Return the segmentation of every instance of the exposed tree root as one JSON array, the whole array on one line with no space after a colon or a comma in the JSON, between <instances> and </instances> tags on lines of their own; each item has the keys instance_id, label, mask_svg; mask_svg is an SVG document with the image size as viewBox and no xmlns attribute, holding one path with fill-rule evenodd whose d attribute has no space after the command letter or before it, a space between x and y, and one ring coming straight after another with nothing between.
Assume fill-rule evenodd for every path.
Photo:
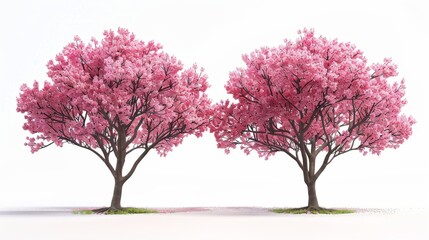
<instances>
[{"instance_id":1,"label":"exposed tree root","mask_svg":"<svg viewBox=\"0 0 429 240\"><path fill-rule=\"evenodd\" d=\"M110 211L118 211L118 209L114 209L109 207L103 207L105 208L100 208L92 210L94 212L92 213L99 214L105 214Z\"/></svg>"},{"instance_id":2,"label":"exposed tree root","mask_svg":"<svg viewBox=\"0 0 429 240\"><path fill-rule=\"evenodd\" d=\"M334 211L334 209L325 208L313 206L305 206L307 207L295 208L290 209L293 211L306 211L307 214L319 214L317 213L324 211L322 212L327 212Z\"/></svg>"},{"instance_id":3,"label":"exposed tree root","mask_svg":"<svg viewBox=\"0 0 429 240\"><path fill-rule=\"evenodd\" d=\"M102 208L92 210L89 211L94 214L139 214L154 213L158 213L158 211L154 209L139 208L127 207L115 208L109 207L106 207Z\"/></svg>"},{"instance_id":4,"label":"exposed tree root","mask_svg":"<svg viewBox=\"0 0 429 240\"><path fill-rule=\"evenodd\" d=\"M327 209L325 208L318 207L312 206L305 206L307 207L295 208L291 208L294 210L311 210L309 211L313 210L317 211L323 209Z\"/></svg>"}]
</instances>

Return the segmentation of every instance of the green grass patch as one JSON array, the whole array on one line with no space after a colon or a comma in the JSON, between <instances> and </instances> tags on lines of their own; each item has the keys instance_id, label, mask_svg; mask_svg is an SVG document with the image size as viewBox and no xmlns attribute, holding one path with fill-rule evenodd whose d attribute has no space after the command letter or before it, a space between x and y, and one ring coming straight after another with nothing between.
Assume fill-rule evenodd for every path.
<instances>
[{"instance_id":1,"label":"green grass patch","mask_svg":"<svg viewBox=\"0 0 429 240\"><path fill-rule=\"evenodd\" d=\"M94 214L95 213L91 210L75 210L74 209L73 214L84 215Z\"/></svg>"},{"instance_id":2,"label":"green grass patch","mask_svg":"<svg viewBox=\"0 0 429 240\"><path fill-rule=\"evenodd\" d=\"M105 211L95 210L77 210L73 211L73 214L79 214L83 215L96 214L115 215L124 214L141 214L154 213L158 213L158 211L150 209L140 208L122 208L124 209L116 210L106 209Z\"/></svg>"},{"instance_id":3,"label":"green grass patch","mask_svg":"<svg viewBox=\"0 0 429 240\"><path fill-rule=\"evenodd\" d=\"M354 213L354 211L353 210L345 209L327 209L323 208L319 209L309 209L311 210L304 208L277 208L271 210L276 213L293 214L309 214L307 213L316 214L347 214Z\"/></svg>"},{"instance_id":4,"label":"green grass patch","mask_svg":"<svg viewBox=\"0 0 429 240\"><path fill-rule=\"evenodd\" d=\"M104 213L107 214L141 214L154 213L158 213L158 211L150 209L140 208L124 208L120 210L109 210Z\"/></svg>"}]
</instances>

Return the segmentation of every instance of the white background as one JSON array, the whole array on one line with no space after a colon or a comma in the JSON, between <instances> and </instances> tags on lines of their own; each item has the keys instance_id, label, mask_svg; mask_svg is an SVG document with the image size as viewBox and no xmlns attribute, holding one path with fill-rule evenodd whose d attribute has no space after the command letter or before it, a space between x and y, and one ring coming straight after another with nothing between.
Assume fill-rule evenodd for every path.
<instances>
[{"instance_id":1,"label":"white background","mask_svg":"<svg viewBox=\"0 0 429 240\"><path fill-rule=\"evenodd\" d=\"M243 65L241 54L250 52L262 46L276 46L282 44L284 38L295 40L298 36L297 31L306 27L315 29L316 34L353 43L364 52L370 63L379 62L385 57L391 57L399 66L398 82L403 76L406 80L408 104L403 112L413 115L417 120L412 137L396 150L387 150L379 156L363 156L358 153L347 154L335 160L320 177L317 184L319 203L327 207L374 207L391 208L426 207L428 200L428 109L427 105L429 40L427 8L424 1L268 1L108 1L76 0L72 1L1 1L0 8L0 102L1 106L0 129L0 207L49 206L109 206L113 187L113 179L104 164L89 152L67 145L62 148L52 146L35 154L23 145L28 133L22 130L23 116L16 112L16 98L23 83L47 80L45 64L78 34L86 43L93 36L100 40L103 30L124 27L135 33L137 38L145 41L154 40L162 44L165 51L181 60L189 67L195 62L206 69L211 87L208 92L214 103L228 97L223 87L227 80L229 71ZM304 206L307 202L306 190L299 167L285 155L280 154L266 161L253 154L247 156L237 149L227 156L218 148L211 133L206 133L203 138L190 137L163 159L153 153L147 156L133 176L124 187L123 206L160 207L189 206L246 206L285 207Z\"/></svg>"}]
</instances>

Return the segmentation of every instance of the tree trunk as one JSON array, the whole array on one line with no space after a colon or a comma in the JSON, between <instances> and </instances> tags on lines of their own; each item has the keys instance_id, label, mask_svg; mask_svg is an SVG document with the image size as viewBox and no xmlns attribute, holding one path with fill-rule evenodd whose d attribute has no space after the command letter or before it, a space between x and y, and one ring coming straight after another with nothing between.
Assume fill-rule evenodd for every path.
<instances>
[{"instance_id":1,"label":"tree trunk","mask_svg":"<svg viewBox=\"0 0 429 240\"><path fill-rule=\"evenodd\" d=\"M316 191L315 185L315 181L311 181L311 182L307 184L308 192L308 209L319 209L319 206Z\"/></svg>"},{"instance_id":2,"label":"tree trunk","mask_svg":"<svg viewBox=\"0 0 429 240\"><path fill-rule=\"evenodd\" d=\"M122 208L121 205L122 190L124 182L115 179L115 183L113 195L110 208L112 210L119 210Z\"/></svg>"}]
</instances>

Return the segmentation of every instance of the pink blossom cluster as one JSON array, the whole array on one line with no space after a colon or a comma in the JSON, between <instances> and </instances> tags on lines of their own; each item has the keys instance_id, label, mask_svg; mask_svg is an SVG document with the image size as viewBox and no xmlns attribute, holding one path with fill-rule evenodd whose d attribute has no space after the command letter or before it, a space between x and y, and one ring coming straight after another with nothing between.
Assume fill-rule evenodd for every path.
<instances>
[{"instance_id":1,"label":"pink blossom cluster","mask_svg":"<svg viewBox=\"0 0 429 240\"><path fill-rule=\"evenodd\" d=\"M160 155L164 155L180 143L185 136L192 134L200 136L207 127L211 103L205 93L208 86L207 77L196 65L188 69L183 69L182 63L175 58L161 51L162 47L156 43L136 40L134 34L120 28L117 33L113 31L105 31L101 43L94 39L87 45L78 37L73 42L69 44L52 60L47 63L49 80L40 87L36 80L32 86L22 85L17 111L26 114L24 128L36 136L29 138L27 142L33 152L52 142L60 146L65 142L93 149L103 147L108 151L118 144L119 134L126 134L126 148L155 148Z\"/></svg>"},{"instance_id":2,"label":"pink blossom cluster","mask_svg":"<svg viewBox=\"0 0 429 240\"><path fill-rule=\"evenodd\" d=\"M396 148L411 135L415 121L412 117L401 114L401 107L406 104L404 82L390 84L388 80L397 75L397 66L389 59L385 59L383 63L369 65L362 52L353 45L321 37L316 37L313 30L305 30L299 32L300 36L295 42L287 40L279 47L264 47L242 57L247 67L238 68L230 73L230 78L225 87L227 91L234 99L233 103L227 100L216 105L210 127L218 142L218 146L227 152L238 145L247 153L255 150L261 156L267 158L276 152L283 151L294 157L301 151L307 151L309 157L319 149L329 152L333 157L352 150L358 150L365 154L369 152L379 154L384 148Z\"/></svg>"}]
</instances>

